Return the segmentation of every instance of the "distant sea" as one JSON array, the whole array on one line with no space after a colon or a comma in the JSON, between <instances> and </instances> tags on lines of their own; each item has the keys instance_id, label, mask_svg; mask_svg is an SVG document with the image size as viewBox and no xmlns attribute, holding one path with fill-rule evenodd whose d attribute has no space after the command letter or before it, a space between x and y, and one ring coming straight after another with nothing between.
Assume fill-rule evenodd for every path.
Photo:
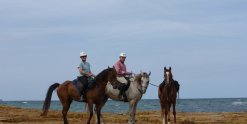
<instances>
[{"instance_id":1,"label":"distant sea","mask_svg":"<svg viewBox=\"0 0 247 124\"><path fill-rule=\"evenodd\" d=\"M247 98L214 98L212 99L178 99L177 106L176 108L177 112L247 112ZM1 102L0 100L0 105L4 105L13 106L21 108L26 108L39 109L41 110L43 105L43 101L6 101L2 100ZM129 107L128 103L120 102L118 101L108 100L102 111L105 112L120 113L126 113ZM160 110L160 106L159 101L158 99L144 99L140 100L137 106L137 110L139 111L156 110ZM70 111L77 112L81 112L85 111L85 107L84 109L85 104L80 102L76 102L74 101L71 106ZM50 109L55 110L62 110L62 107L60 101L52 101Z\"/></svg>"}]
</instances>

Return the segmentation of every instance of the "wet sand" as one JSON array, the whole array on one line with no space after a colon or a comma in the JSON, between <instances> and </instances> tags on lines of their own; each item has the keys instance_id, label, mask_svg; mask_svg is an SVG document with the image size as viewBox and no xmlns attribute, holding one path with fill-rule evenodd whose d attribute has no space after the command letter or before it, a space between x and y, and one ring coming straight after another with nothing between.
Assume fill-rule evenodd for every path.
<instances>
[{"instance_id":1,"label":"wet sand","mask_svg":"<svg viewBox=\"0 0 247 124\"><path fill-rule=\"evenodd\" d=\"M22 124L62 124L63 122L61 111L56 111L50 110L47 116L46 117L42 117L40 116L41 110L31 109L26 109L7 106L0 106L0 124L11 124L15 123ZM226 112L214 113L184 112L178 112L177 115L177 124L247 124L247 112ZM161 118L160 111L138 111L136 115L136 124L161 124L162 122ZM107 113L103 113L104 119L107 124L123 124L127 123L128 119L128 115L126 114ZM79 112L69 112L68 115L68 119L70 124L85 124L88 117L88 114L84 112L85 113ZM95 124L95 118L94 116L91 122Z\"/></svg>"}]
</instances>

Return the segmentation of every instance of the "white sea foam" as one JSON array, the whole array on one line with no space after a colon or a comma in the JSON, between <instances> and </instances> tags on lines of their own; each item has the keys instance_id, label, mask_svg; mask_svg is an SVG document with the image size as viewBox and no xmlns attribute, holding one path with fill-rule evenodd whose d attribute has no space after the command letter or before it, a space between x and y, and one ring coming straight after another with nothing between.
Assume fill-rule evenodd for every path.
<instances>
[{"instance_id":1,"label":"white sea foam","mask_svg":"<svg viewBox=\"0 0 247 124\"><path fill-rule=\"evenodd\" d=\"M247 102L234 102L231 104L236 105L247 105Z\"/></svg>"}]
</instances>

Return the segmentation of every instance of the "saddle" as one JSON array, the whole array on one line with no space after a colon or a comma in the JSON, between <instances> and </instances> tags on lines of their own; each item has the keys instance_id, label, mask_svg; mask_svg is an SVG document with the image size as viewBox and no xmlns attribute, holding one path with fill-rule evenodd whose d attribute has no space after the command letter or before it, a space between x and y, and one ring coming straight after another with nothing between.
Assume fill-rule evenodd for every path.
<instances>
[{"instance_id":1,"label":"saddle","mask_svg":"<svg viewBox=\"0 0 247 124\"><path fill-rule=\"evenodd\" d=\"M77 77L77 79L73 80L73 83L77 89L80 94L81 95L85 96L84 95L87 91L95 86L96 82L96 80L91 78L89 78L85 76L80 76L82 77Z\"/></svg>"},{"instance_id":2,"label":"saddle","mask_svg":"<svg viewBox=\"0 0 247 124\"><path fill-rule=\"evenodd\" d=\"M120 91L118 96L120 99L122 95L123 96L123 100L124 102L128 102L127 96L125 92L126 91L127 91L130 86L130 79L126 77L125 77L127 81L127 85L123 83L117 82L119 83L116 83L113 87L114 89L118 89Z\"/></svg>"}]
</instances>

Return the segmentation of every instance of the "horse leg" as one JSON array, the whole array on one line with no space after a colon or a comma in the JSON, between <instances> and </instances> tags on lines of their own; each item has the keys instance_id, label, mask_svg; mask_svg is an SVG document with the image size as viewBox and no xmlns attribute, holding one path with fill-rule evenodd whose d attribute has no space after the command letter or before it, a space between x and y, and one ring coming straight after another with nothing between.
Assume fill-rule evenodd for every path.
<instances>
[{"instance_id":1,"label":"horse leg","mask_svg":"<svg viewBox=\"0 0 247 124\"><path fill-rule=\"evenodd\" d=\"M133 114L132 119L134 122L135 124L135 118L136 112L137 102L135 102L133 108Z\"/></svg>"},{"instance_id":2,"label":"horse leg","mask_svg":"<svg viewBox=\"0 0 247 124\"><path fill-rule=\"evenodd\" d=\"M108 99L107 95L106 97L105 95L104 101L102 103L102 108L104 106ZM100 112L100 121L104 124L105 124L105 122L103 118L103 116Z\"/></svg>"},{"instance_id":3,"label":"horse leg","mask_svg":"<svg viewBox=\"0 0 247 124\"><path fill-rule=\"evenodd\" d=\"M164 115L163 119L164 117L163 121L163 124L166 124L168 123L168 118L167 120L168 112L168 108L169 107L165 106L165 110L163 111L165 111L163 117ZM164 119L165 119L165 120L164 121ZM166 123L164 123L164 122L165 122Z\"/></svg>"},{"instance_id":4,"label":"horse leg","mask_svg":"<svg viewBox=\"0 0 247 124\"><path fill-rule=\"evenodd\" d=\"M136 109L135 111L136 107L136 101L130 101L129 106L129 118L128 123L130 124L134 124L135 122L135 113Z\"/></svg>"},{"instance_id":5,"label":"horse leg","mask_svg":"<svg viewBox=\"0 0 247 124\"><path fill-rule=\"evenodd\" d=\"M100 121L101 123L104 124L105 122L103 118L103 116L100 112L100 117L99 115ZM96 124L98 123L98 116L95 116ZM97 113L96 109L94 109L94 112Z\"/></svg>"},{"instance_id":6,"label":"horse leg","mask_svg":"<svg viewBox=\"0 0 247 124\"><path fill-rule=\"evenodd\" d=\"M63 116L64 124L68 124L67 115L67 113L70 107L72 100L70 99L66 100L68 101L62 102L63 108L62 112Z\"/></svg>"},{"instance_id":7,"label":"horse leg","mask_svg":"<svg viewBox=\"0 0 247 124\"><path fill-rule=\"evenodd\" d=\"M168 123L172 122L171 121L171 115L170 117L171 113L171 105L173 104L169 103L168 110Z\"/></svg>"},{"instance_id":8,"label":"horse leg","mask_svg":"<svg viewBox=\"0 0 247 124\"><path fill-rule=\"evenodd\" d=\"M168 124L168 116L169 108L168 101L162 101L162 109L163 113L162 111L163 115L163 124Z\"/></svg>"},{"instance_id":9,"label":"horse leg","mask_svg":"<svg viewBox=\"0 0 247 124\"><path fill-rule=\"evenodd\" d=\"M173 106L173 110L174 122L176 124L176 108L175 110L176 103L174 103Z\"/></svg>"},{"instance_id":10,"label":"horse leg","mask_svg":"<svg viewBox=\"0 0 247 124\"><path fill-rule=\"evenodd\" d=\"M163 124L167 124L167 112L168 114L167 109L167 103L165 103L165 101L160 100L161 112L161 113Z\"/></svg>"},{"instance_id":11,"label":"horse leg","mask_svg":"<svg viewBox=\"0 0 247 124\"><path fill-rule=\"evenodd\" d=\"M87 124L90 124L91 119L93 115L93 103L92 102L88 102L88 107L90 114L89 118L88 119Z\"/></svg>"},{"instance_id":12,"label":"horse leg","mask_svg":"<svg viewBox=\"0 0 247 124\"><path fill-rule=\"evenodd\" d=\"M96 108L97 118L97 124L100 124L101 123L101 119L99 118L101 118L101 114L102 104L96 104Z\"/></svg>"}]
</instances>

